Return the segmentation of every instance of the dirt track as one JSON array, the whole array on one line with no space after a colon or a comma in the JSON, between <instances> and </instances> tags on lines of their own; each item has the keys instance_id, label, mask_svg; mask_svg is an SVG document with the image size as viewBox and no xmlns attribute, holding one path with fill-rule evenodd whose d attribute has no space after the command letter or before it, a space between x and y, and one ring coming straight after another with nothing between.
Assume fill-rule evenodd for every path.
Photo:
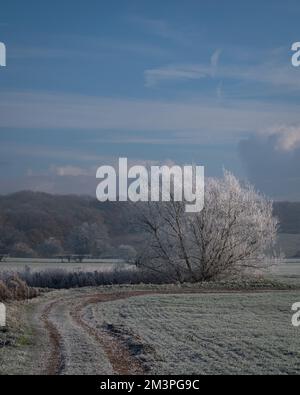
<instances>
[{"instance_id":1,"label":"dirt track","mask_svg":"<svg viewBox=\"0 0 300 395\"><path fill-rule=\"evenodd\" d=\"M137 292L109 293L96 293L83 296L81 295L56 299L46 303L43 307L39 318L47 334L50 348L48 354L44 356L47 360L45 373L49 375L82 374L141 374L144 372L142 366L132 357L130 353L122 343L117 341L115 337L103 328L99 327L93 322L92 317L87 318L85 314L85 308L95 303L102 303L125 298L132 296L142 295L147 292L135 291Z\"/></svg>"}]
</instances>

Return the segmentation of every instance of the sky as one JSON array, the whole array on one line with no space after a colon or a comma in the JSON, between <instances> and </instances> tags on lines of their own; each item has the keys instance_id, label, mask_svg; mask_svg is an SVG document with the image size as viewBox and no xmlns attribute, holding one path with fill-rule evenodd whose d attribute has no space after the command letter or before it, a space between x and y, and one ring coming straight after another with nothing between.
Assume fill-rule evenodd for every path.
<instances>
[{"instance_id":1,"label":"sky","mask_svg":"<svg viewBox=\"0 0 300 395\"><path fill-rule=\"evenodd\" d=\"M0 68L0 195L25 189L39 190L52 193L75 193L96 195L96 168L102 165L115 164L119 157L127 157L131 164L163 164L168 163L205 165L205 175L219 177L226 168L243 180L249 180L262 192L277 200L300 200L300 69L291 65L291 45L300 40L300 3L296 1L281 1L151 0L32 1L1 0L0 9L0 39L6 46L7 66Z\"/></svg>"}]
</instances>

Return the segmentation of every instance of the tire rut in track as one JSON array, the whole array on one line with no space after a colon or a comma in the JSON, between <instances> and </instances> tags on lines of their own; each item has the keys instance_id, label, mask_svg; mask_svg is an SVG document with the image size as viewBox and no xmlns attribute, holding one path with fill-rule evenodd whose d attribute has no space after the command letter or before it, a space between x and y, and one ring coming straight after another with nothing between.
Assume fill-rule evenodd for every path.
<instances>
[{"instance_id":1,"label":"tire rut in track","mask_svg":"<svg viewBox=\"0 0 300 395\"><path fill-rule=\"evenodd\" d=\"M88 334L96 339L106 354L112 366L115 373L121 375L137 375L146 373L142 364L132 355L127 347L123 343L108 332L104 330L100 330L95 328L82 318L82 312L84 308L92 304L101 303L129 298L129 297L147 295L151 292L136 291L119 294L100 294L87 297L85 301L81 302L79 306L71 311L71 315L81 327L85 329Z\"/></svg>"},{"instance_id":2,"label":"tire rut in track","mask_svg":"<svg viewBox=\"0 0 300 395\"><path fill-rule=\"evenodd\" d=\"M51 346L50 350L50 354L47 365L46 370L47 375L60 375L64 368L64 358L61 350L62 340L60 333L56 327L50 319L50 314L53 308L60 301L54 301L48 304L47 304L43 311L41 315L41 320L43 323L45 328L48 333Z\"/></svg>"}]
</instances>

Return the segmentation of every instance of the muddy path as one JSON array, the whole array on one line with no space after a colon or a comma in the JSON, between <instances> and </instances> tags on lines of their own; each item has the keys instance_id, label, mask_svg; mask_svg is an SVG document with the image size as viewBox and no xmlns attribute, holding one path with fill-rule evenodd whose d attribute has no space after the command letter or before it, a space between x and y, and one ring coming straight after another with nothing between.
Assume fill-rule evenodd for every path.
<instances>
[{"instance_id":1,"label":"muddy path","mask_svg":"<svg viewBox=\"0 0 300 395\"><path fill-rule=\"evenodd\" d=\"M44 356L47 360L45 370L45 374L50 375L79 375L102 374L112 374L113 372L111 365L96 337L91 335L76 317L78 308L84 299L79 296L74 296L57 299L46 304L39 318L45 330L49 345L48 350L48 354Z\"/></svg>"},{"instance_id":2,"label":"muddy path","mask_svg":"<svg viewBox=\"0 0 300 395\"><path fill-rule=\"evenodd\" d=\"M102 303L139 295L141 292L129 292L121 294L94 294L83 296L61 298L46 304L40 317L48 336L50 348L47 360L46 374L51 375L78 374L140 374L144 372L139 363L132 357L127 349L106 331L102 328L97 328L91 323L83 318L83 312L86 307L96 303Z\"/></svg>"},{"instance_id":3,"label":"muddy path","mask_svg":"<svg viewBox=\"0 0 300 395\"><path fill-rule=\"evenodd\" d=\"M61 351L62 338L60 333L57 329L53 322L49 318L50 313L54 307L58 302L52 301L45 306L40 317L40 318L49 337L50 345L50 351L47 363L47 369L46 371L48 375L56 375L61 373L63 369L64 360Z\"/></svg>"},{"instance_id":4,"label":"muddy path","mask_svg":"<svg viewBox=\"0 0 300 395\"><path fill-rule=\"evenodd\" d=\"M112 334L102 328L97 326L93 321L86 319L83 313L85 308L94 304L103 303L128 298L134 296L145 295L145 292L127 292L122 294L101 294L86 298L79 306L76 310L71 312L71 315L81 327L85 329L87 333L97 341L104 351L113 369L114 374L126 375L127 374L141 374L145 373L143 367L138 360L133 357L127 347Z\"/></svg>"},{"instance_id":5,"label":"muddy path","mask_svg":"<svg viewBox=\"0 0 300 395\"><path fill-rule=\"evenodd\" d=\"M139 296L158 293L153 291L124 291L126 292L108 293L102 293L96 292L85 295L77 294L59 298L44 303L43 308L39 307L39 317L37 317L44 329L49 343L47 350L47 355L41 357L46 359L45 375L90 374L141 374L145 373L143 366L140 363L130 352L126 346L111 333L98 325L90 319L86 318L84 312L86 308L94 304L103 303L129 298L135 296Z\"/></svg>"}]
</instances>

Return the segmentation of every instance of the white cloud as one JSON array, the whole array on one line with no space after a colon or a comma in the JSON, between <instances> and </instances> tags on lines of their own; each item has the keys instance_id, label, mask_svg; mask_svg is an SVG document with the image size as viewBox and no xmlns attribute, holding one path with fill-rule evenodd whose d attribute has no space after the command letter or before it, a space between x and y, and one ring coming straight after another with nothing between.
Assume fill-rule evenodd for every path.
<instances>
[{"instance_id":1,"label":"white cloud","mask_svg":"<svg viewBox=\"0 0 300 395\"><path fill-rule=\"evenodd\" d=\"M70 165L66 165L64 166L52 166L51 171L56 175L61 177L68 176L76 177L81 176L91 176L96 174L96 172L95 168L84 168L76 166Z\"/></svg>"},{"instance_id":2,"label":"white cloud","mask_svg":"<svg viewBox=\"0 0 300 395\"><path fill-rule=\"evenodd\" d=\"M300 157L299 153L300 141L299 127L295 126L281 126L283 127L271 128L263 133L258 134L254 134L246 139L242 139L239 144L239 150L241 159L244 165L244 168L249 179L259 190L276 199L285 200L300 200L300 184L299 179Z\"/></svg>"},{"instance_id":3,"label":"white cloud","mask_svg":"<svg viewBox=\"0 0 300 395\"><path fill-rule=\"evenodd\" d=\"M300 147L300 125L294 126L293 126L284 125L279 127L271 128L266 132L269 136L273 136L276 140L275 148L278 150L283 151L292 151Z\"/></svg>"}]
</instances>

